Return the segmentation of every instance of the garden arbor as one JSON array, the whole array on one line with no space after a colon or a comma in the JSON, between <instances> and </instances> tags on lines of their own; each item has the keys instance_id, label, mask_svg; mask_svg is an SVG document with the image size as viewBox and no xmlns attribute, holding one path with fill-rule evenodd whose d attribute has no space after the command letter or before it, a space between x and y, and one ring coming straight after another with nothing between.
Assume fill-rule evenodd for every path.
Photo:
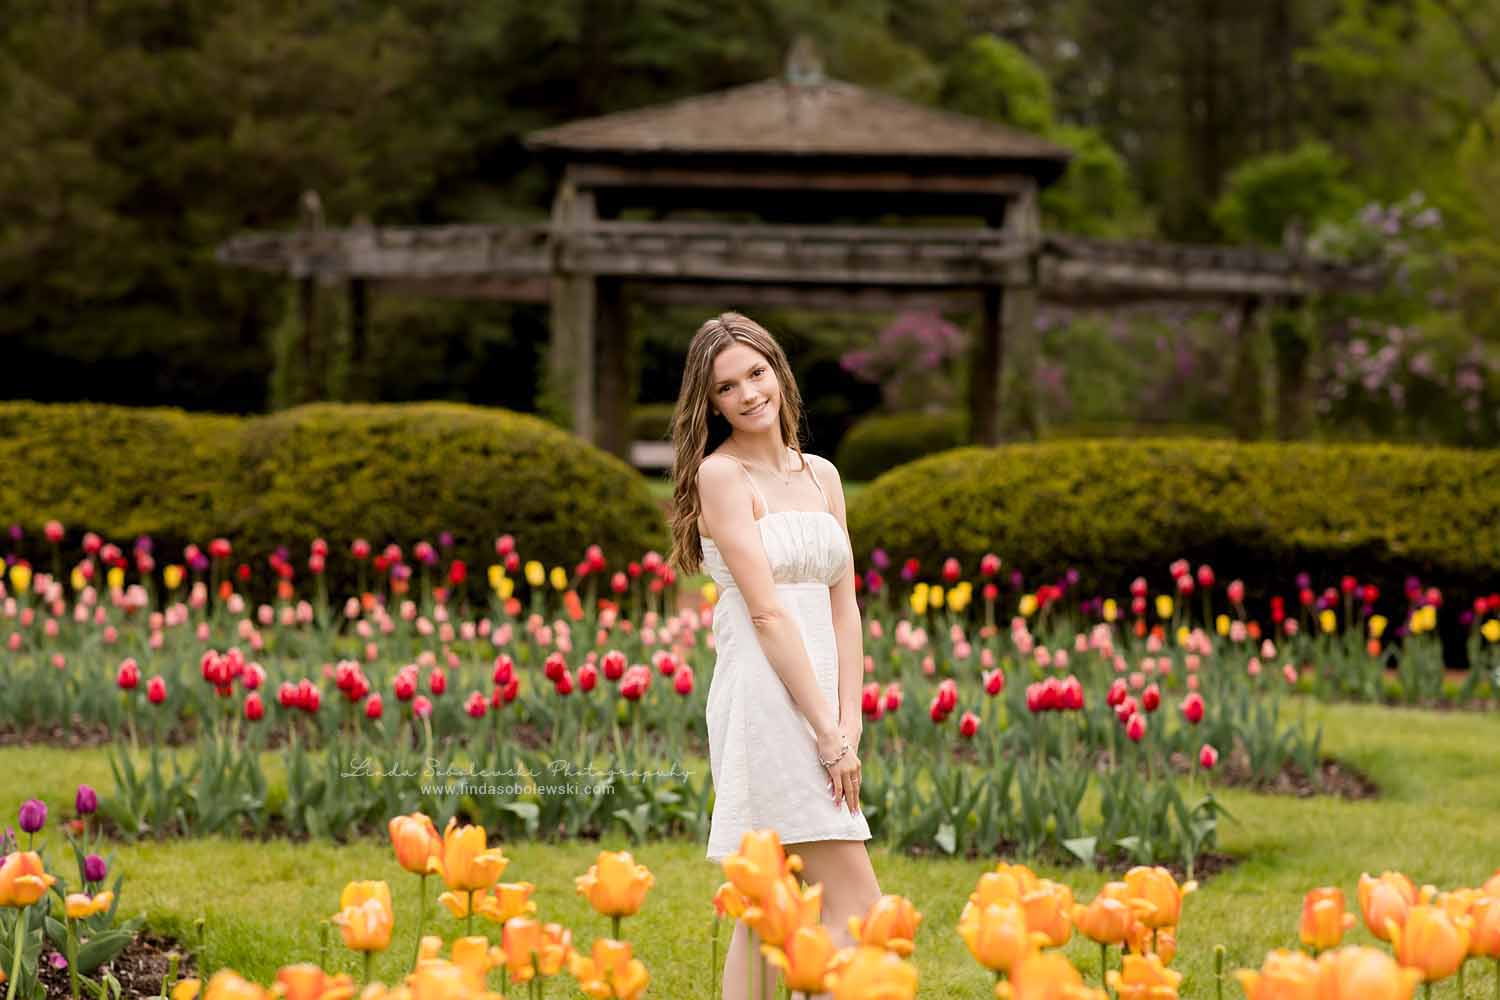
<instances>
[{"instance_id":1,"label":"garden arbor","mask_svg":"<svg viewBox=\"0 0 1500 1000\"><path fill-rule=\"evenodd\" d=\"M306 302L316 281L348 281L355 350L360 349L371 286L441 295L550 302L552 317L546 394L557 414L580 436L624 458L631 445L628 304L632 301L697 304L709 312L770 306L873 312L925 305L980 315L972 338L967 404L975 443L1034 433L1035 313L1039 299L1089 306L1147 299L1199 300L1240 305L1243 342L1258 305L1348 283L1350 275L1330 266L1267 251L1047 236L1040 231L1039 193L1065 171L1069 152L1037 136L994 123L926 107L824 76L815 59L795 50L785 77L567 124L530 134L526 144L559 178L549 222L529 225L305 228L293 233L241 233L218 250L224 263L280 271L302 282ZM304 339L313 337L313 310L306 309Z\"/></svg>"}]
</instances>

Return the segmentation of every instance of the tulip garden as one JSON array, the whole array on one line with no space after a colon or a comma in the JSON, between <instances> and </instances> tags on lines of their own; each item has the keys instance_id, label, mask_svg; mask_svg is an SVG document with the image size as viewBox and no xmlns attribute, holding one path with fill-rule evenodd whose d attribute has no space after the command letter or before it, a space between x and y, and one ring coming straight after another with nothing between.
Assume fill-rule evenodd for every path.
<instances>
[{"instance_id":1,"label":"tulip garden","mask_svg":"<svg viewBox=\"0 0 1500 1000\"><path fill-rule=\"evenodd\" d=\"M7 1000L57 991L103 999L122 994L111 964L143 926L179 942L151 996L717 996L730 926L744 922L760 950L733 995L1096 997L1500 996L1500 878L1494 877L1500 800L1487 784L1500 662L1500 594L1464 610L1470 670L1446 673L1435 621L1443 592L1414 579L1396 596L1353 578L1292 580L1261 609L1247 606L1243 584L1181 561L1115 595L1078 594L1073 577L1030 588L997 556L927 569L876 550L856 580L865 616L861 806L885 897L846 929L823 923L817 884L804 882L795 849L762 830L720 867L701 860L713 803L702 715L713 662L713 583L679 579L656 552L615 567L596 546L574 567L543 566L503 534L482 573L446 556L451 541L278 552L263 566L237 561L231 538L167 554L142 537L126 547L51 522L42 528L51 559L9 558L0 589L1 806L9 811L0 882L0 954ZM1345 802L1320 785L1330 753L1377 789L1374 799ZM1291 775L1304 796L1272 795Z\"/></svg>"}]
</instances>

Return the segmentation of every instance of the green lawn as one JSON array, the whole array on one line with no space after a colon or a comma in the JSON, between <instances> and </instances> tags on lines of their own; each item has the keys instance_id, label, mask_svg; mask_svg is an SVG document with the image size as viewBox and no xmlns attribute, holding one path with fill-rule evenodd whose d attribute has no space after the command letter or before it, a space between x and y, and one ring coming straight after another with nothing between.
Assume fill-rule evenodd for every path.
<instances>
[{"instance_id":1,"label":"green lawn","mask_svg":"<svg viewBox=\"0 0 1500 1000\"><path fill-rule=\"evenodd\" d=\"M1443 888L1478 884L1500 867L1500 785L1494 774L1500 719L1494 715L1418 712L1378 706L1311 706L1310 716L1325 724L1325 747L1370 774L1383 790L1379 800L1362 802L1258 796L1230 790L1222 798L1237 820L1221 828L1222 848L1244 860L1187 899L1175 966L1186 974L1183 996L1213 997L1212 948L1222 942L1233 966L1258 965L1268 948L1294 944L1301 894L1317 884L1339 884L1352 902L1359 872L1395 868ZM116 864L126 875L122 914L145 913L152 927L186 938L199 915L207 917L210 959L267 982L278 965L317 957L319 920L334 911L342 884L356 878L386 878L397 895L396 941L375 974L396 979L412 948L417 880L398 869L384 841L349 845L208 840L117 847ZM652 995L670 997L707 995L711 895L723 877L697 844L660 842L634 848L658 879L643 912L624 926L653 975ZM872 852L883 890L909 896L924 914L916 956L924 997L990 997L990 978L971 960L953 927L984 862L914 860L877 849ZM75 783L86 781L106 792L111 783L103 752L0 748L0 814L13 818L22 800L35 794L48 800L55 816L70 812ZM572 891L572 877L587 869L600 845L550 846L515 842L505 846L512 862L505 879L535 882L541 916L571 926L580 944L608 931L607 920L592 915ZM1045 869L1042 873L1064 881L1085 901L1106 876L1077 869ZM1467 981L1470 997L1495 996L1493 965L1473 964ZM1096 969L1097 950L1076 940L1067 950L1088 976ZM337 959L354 971L353 958L336 948ZM439 926L451 935L457 925L444 915ZM1350 939L1372 942L1361 926ZM621 835L603 846L627 847ZM1457 995L1449 982L1436 995ZM1242 995L1232 984L1225 996Z\"/></svg>"}]
</instances>

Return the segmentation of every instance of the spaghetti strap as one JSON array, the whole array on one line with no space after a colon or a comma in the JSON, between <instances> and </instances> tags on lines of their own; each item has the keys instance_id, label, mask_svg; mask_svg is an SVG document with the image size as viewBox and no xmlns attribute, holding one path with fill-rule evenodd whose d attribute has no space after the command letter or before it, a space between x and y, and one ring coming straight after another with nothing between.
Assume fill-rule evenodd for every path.
<instances>
[{"instance_id":1,"label":"spaghetti strap","mask_svg":"<svg viewBox=\"0 0 1500 1000\"><path fill-rule=\"evenodd\" d=\"M741 468L752 490L760 500L763 510L763 516L768 515L771 511L765 497L753 480L746 465L733 455L727 457L731 457Z\"/></svg>"},{"instance_id":2,"label":"spaghetti strap","mask_svg":"<svg viewBox=\"0 0 1500 1000\"><path fill-rule=\"evenodd\" d=\"M827 495L823 488L815 471L812 470L811 463L807 461L806 456L802 455L802 460L804 465L808 470L815 485L823 499L826 511L831 513L831 506Z\"/></svg>"}]
</instances>

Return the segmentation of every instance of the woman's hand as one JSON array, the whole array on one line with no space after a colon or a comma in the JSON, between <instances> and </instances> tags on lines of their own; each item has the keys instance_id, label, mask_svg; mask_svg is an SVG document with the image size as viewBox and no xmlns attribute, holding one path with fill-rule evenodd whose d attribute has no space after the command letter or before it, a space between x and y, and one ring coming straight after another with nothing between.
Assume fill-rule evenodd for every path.
<instances>
[{"instance_id":1,"label":"woman's hand","mask_svg":"<svg viewBox=\"0 0 1500 1000\"><path fill-rule=\"evenodd\" d=\"M852 813L858 812L860 778L862 769L858 756L859 731L841 723L834 730L818 740L818 750L821 760L831 760L841 754L845 744L849 747L848 752L827 769L830 779L828 789L836 807L843 804Z\"/></svg>"}]
</instances>

